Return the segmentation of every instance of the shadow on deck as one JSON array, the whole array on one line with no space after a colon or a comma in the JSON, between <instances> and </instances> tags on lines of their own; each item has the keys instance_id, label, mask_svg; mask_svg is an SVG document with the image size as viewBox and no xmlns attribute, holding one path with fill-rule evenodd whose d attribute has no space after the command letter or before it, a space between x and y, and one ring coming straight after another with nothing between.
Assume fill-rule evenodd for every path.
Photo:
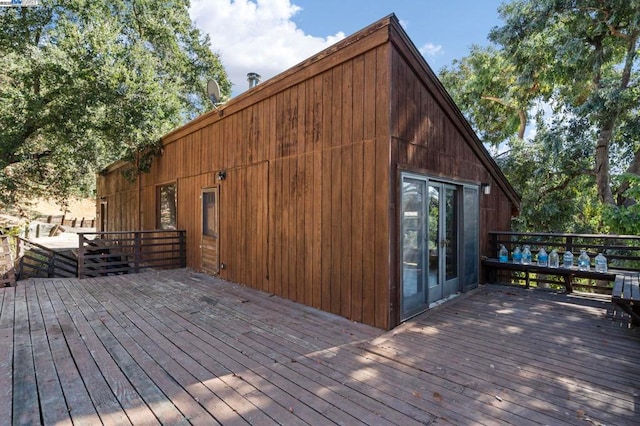
<instances>
[{"instance_id":1,"label":"shadow on deck","mask_svg":"<svg viewBox=\"0 0 640 426\"><path fill-rule=\"evenodd\" d=\"M640 338L608 301L556 293L489 285L439 306L388 333L273 296L183 269L87 279L37 279L19 282L17 287L0 289L0 409L0 424L76 423L139 424L217 423L228 424L471 424L640 424Z\"/></svg>"}]
</instances>

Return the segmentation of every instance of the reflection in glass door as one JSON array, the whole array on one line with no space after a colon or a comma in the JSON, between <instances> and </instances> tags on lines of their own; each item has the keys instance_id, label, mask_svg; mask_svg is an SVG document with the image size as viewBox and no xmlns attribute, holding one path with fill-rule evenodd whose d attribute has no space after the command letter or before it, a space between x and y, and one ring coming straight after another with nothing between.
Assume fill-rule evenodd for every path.
<instances>
[{"instance_id":1,"label":"reflection in glass door","mask_svg":"<svg viewBox=\"0 0 640 426\"><path fill-rule=\"evenodd\" d=\"M404 174L402 180L402 218L401 222L402 262L402 315L405 319L426 309L430 304L451 296L460 290L459 270L460 248L459 240L460 236L460 186L429 180L425 177Z\"/></svg>"},{"instance_id":2,"label":"reflection in glass door","mask_svg":"<svg viewBox=\"0 0 640 426\"><path fill-rule=\"evenodd\" d=\"M440 212L441 190L440 185L429 184L429 194L428 213L429 217L428 226L428 241L429 271L428 280L429 284L428 297L429 302L442 299L442 288L440 276L441 252L440 246L442 239L440 224L441 220Z\"/></svg>"},{"instance_id":3,"label":"reflection in glass door","mask_svg":"<svg viewBox=\"0 0 640 426\"><path fill-rule=\"evenodd\" d=\"M430 181L428 186L429 196L428 246L429 252L428 303L432 303L455 294L458 290L458 206L458 196L457 187L452 185Z\"/></svg>"},{"instance_id":4,"label":"reflection in glass door","mask_svg":"<svg viewBox=\"0 0 640 426\"><path fill-rule=\"evenodd\" d=\"M425 235L426 229L425 203L426 181L404 177L402 185L402 280L402 308L403 318L424 309L426 301L425 284L426 278L424 272L426 265Z\"/></svg>"},{"instance_id":5,"label":"reflection in glass door","mask_svg":"<svg viewBox=\"0 0 640 426\"><path fill-rule=\"evenodd\" d=\"M444 272L443 281L444 284L442 297L448 297L458 291L459 287L458 283L459 267L458 234L458 217L459 213L458 206L458 190L456 186L442 184L445 195L441 209L443 213L443 220L440 224L440 229L444 229L444 241L440 242L443 249L443 261L444 265L440 270Z\"/></svg>"}]
</instances>

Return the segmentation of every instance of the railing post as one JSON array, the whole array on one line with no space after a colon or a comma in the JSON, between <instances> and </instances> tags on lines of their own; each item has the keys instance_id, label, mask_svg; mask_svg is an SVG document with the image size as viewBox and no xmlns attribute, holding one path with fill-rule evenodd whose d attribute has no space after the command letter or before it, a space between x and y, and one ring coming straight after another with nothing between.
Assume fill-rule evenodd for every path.
<instances>
[{"instance_id":1,"label":"railing post","mask_svg":"<svg viewBox=\"0 0 640 426\"><path fill-rule=\"evenodd\" d=\"M84 262L85 250L84 242L85 238L84 237L84 233L78 233L79 242L77 260L77 277L81 279L85 276Z\"/></svg>"},{"instance_id":2,"label":"railing post","mask_svg":"<svg viewBox=\"0 0 640 426\"><path fill-rule=\"evenodd\" d=\"M24 252L23 245L24 244L22 240L18 237L16 237L15 240L16 248L15 246L16 252L17 267L15 273L16 277L16 281L19 281L22 274L23 264L23 256Z\"/></svg>"},{"instance_id":3,"label":"railing post","mask_svg":"<svg viewBox=\"0 0 640 426\"><path fill-rule=\"evenodd\" d=\"M498 253L497 239L498 237L496 233L494 233L490 232L491 252L490 258L491 257L497 257Z\"/></svg>"},{"instance_id":4,"label":"railing post","mask_svg":"<svg viewBox=\"0 0 640 426\"><path fill-rule=\"evenodd\" d=\"M135 230L134 235L134 273L138 273L139 271L140 263L142 236L141 232Z\"/></svg>"},{"instance_id":5,"label":"railing post","mask_svg":"<svg viewBox=\"0 0 640 426\"><path fill-rule=\"evenodd\" d=\"M55 252L52 251L49 255L48 261L47 264L47 277L50 278L54 278L55 276Z\"/></svg>"},{"instance_id":6,"label":"railing post","mask_svg":"<svg viewBox=\"0 0 640 426\"><path fill-rule=\"evenodd\" d=\"M179 246L180 266L182 268L186 268L186 232L185 230L181 230L180 232L179 230Z\"/></svg>"},{"instance_id":7,"label":"railing post","mask_svg":"<svg viewBox=\"0 0 640 426\"><path fill-rule=\"evenodd\" d=\"M566 237L565 246L565 252L568 251L570 251L575 254L573 248L573 238L572 236L568 236Z\"/></svg>"}]
</instances>

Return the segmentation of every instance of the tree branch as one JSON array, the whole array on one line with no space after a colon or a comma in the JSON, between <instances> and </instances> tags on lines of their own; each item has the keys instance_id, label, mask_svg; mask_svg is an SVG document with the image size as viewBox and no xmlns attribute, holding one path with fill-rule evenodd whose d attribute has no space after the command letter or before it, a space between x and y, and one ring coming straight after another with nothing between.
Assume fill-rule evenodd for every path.
<instances>
[{"instance_id":1,"label":"tree branch","mask_svg":"<svg viewBox=\"0 0 640 426\"><path fill-rule=\"evenodd\" d=\"M518 130L518 135L519 139L523 139L526 131L527 117L526 112L522 109L515 106L507 102L500 98L491 96L481 96L481 99L487 100L495 102L512 109L516 110L518 114L520 123Z\"/></svg>"},{"instance_id":2,"label":"tree branch","mask_svg":"<svg viewBox=\"0 0 640 426\"><path fill-rule=\"evenodd\" d=\"M560 183L552 187L542 190L539 195L538 200L541 200L545 196L549 194L563 189L571 183L571 181L580 176L582 176L585 174L593 174L592 172L583 170L577 170L569 174L563 173L565 177Z\"/></svg>"}]
</instances>

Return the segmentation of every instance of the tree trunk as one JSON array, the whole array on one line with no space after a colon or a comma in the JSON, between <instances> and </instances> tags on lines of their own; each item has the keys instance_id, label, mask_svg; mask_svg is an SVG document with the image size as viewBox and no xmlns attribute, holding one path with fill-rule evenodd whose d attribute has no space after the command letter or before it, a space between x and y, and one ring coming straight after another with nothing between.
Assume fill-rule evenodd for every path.
<instances>
[{"instance_id":1,"label":"tree trunk","mask_svg":"<svg viewBox=\"0 0 640 426\"><path fill-rule=\"evenodd\" d=\"M601 203L615 205L615 201L611 190L609 173L610 169L609 157L610 143L612 136L614 124L614 119L607 119L600 129L597 140L595 158L595 171L598 197Z\"/></svg>"},{"instance_id":2,"label":"tree trunk","mask_svg":"<svg viewBox=\"0 0 640 426\"><path fill-rule=\"evenodd\" d=\"M610 172L609 152L611 140L616 123L616 119L620 111L615 111L609 111L609 115L602 123L600 128L596 145L595 164L595 169L598 197L601 202L606 204L617 205L611 189L609 172ZM632 32L627 36L623 36L627 41L627 45L625 59L618 90L621 93L628 89L634 62L637 50L636 47L640 31L637 30ZM600 65L594 81L599 87L601 82ZM601 45L599 51L602 52ZM613 34L619 36L621 34Z\"/></svg>"}]
</instances>

